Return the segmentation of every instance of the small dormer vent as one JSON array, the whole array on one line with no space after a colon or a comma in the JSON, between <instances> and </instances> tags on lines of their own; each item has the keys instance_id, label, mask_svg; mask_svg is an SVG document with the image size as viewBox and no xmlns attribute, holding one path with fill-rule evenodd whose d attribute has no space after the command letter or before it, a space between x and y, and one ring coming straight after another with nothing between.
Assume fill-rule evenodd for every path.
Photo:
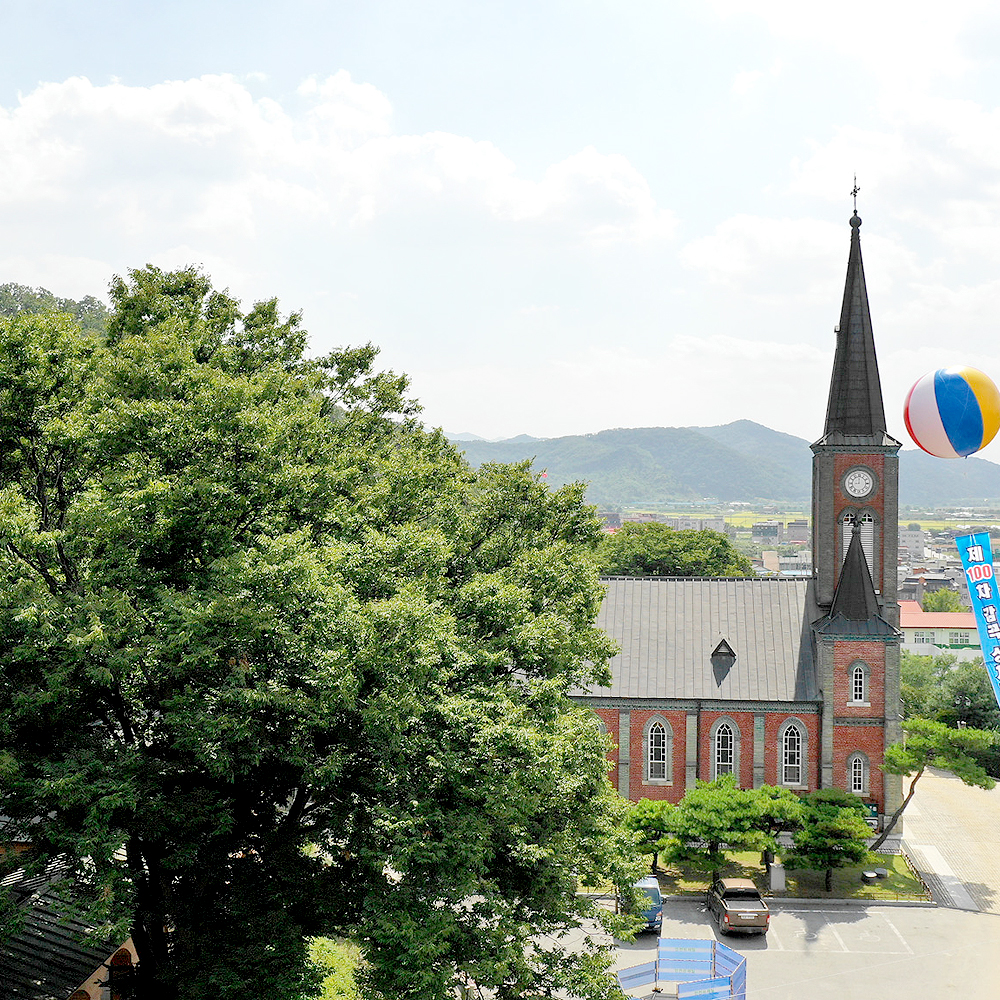
<instances>
[{"instance_id":1,"label":"small dormer vent","mask_svg":"<svg viewBox=\"0 0 1000 1000\"><path fill-rule=\"evenodd\" d=\"M721 684L737 659L735 651L724 637L714 649L711 655L711 660L717 684Z\"/></svg>"}]
</instances>

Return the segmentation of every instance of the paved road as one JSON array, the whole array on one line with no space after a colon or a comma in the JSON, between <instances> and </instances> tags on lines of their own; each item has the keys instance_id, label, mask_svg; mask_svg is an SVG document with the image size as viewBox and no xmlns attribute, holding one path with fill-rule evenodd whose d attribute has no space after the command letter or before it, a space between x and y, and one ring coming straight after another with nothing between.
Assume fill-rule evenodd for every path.
<instances>
[{"instance_id":1,"label":"paved road","mask_svg":"<svg viewBox=\"0 0 1000 1000\"><path fill-rule=\"evenodd\" d=\"M947 772L929 770L920 778L914 798L903 815L905 849L930 886L941 905L1000 914L1000 785L990 791L969 787Z\"/></svg>"},{"instance_id":2,"label":"paved road","mask_svg":"<svg viewBox=\"0 0 1000 1000\"><path fill-rule=\"evenodd\" d=\"M1000 915L937 907L850 906L807 906L792 901L776 904L767 937L719 936L701 904L691 901L671 901L666 912L663 933L667 937L717 939L747 957L748 1000L870 1000L877 996L893 1000L995 1000L1000 992L1000 950L995 943L1000 932ZM623 968L653 959L655 936L646 934L631 944L619 944L616 967Z\"/></svg>"}]
</instances>

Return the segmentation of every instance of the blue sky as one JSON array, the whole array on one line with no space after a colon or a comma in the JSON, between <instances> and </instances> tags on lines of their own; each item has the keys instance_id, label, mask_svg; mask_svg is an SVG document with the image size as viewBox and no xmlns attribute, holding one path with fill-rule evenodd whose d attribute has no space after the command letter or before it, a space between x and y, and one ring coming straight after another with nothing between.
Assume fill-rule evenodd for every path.
<instances>
[{"instance_id":1,"label":"blue sky","mask_svg":"<svg viewBox=\"0 0 1000 1000\"><path fill-rule=\"evenodd\" d=\"M245 302L277 294L285 310L301 309L315 349L374 340L384 366L409 374L428 423L489 436L583 434L608 427L718 424L745 417L811 440L820 434L849 239L850 187L857 172L864 254L890 428L905 439L900 409L908 387L926 370L952 364L975 364L1000 382L1000 46L1000 17L987 2L926 3L658 2L216 2L166 4L38 2L4 11L6 51L0 66L0 280L42 285L64 295L104 294L111 276L151 261L165 267L197 262Z\"/></svg>"}]
</instances>

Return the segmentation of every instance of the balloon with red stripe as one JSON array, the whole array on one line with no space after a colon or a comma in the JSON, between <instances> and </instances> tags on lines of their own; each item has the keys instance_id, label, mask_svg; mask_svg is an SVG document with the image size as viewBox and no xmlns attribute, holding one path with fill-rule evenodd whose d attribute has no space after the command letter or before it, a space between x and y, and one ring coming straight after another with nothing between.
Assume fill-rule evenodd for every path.
<instances>
[{"instance_id":1,"label":"balloon with red stripe","mask_svg":"<svg viewBox=\"0 0 1000 1000\"><path fill-rule=\"evenodd\" d=\"M927 373L913 385L907 397L904 408L904 418L909 435L921 449L937 457L950 459L969 456L989 444L1000 429L1000 392L992 380L980 370L966 366L956 366Z\"/></svg>"}]
</instances>

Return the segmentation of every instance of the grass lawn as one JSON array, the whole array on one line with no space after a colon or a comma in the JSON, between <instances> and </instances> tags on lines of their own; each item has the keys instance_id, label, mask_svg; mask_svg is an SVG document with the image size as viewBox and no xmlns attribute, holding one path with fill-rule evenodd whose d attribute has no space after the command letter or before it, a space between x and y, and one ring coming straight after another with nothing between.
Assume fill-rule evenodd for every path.
<instances>
[{"instance_id":1,"label":"grass lawn","mask_svg":"<svg viewBox=\"0 0 1000 1000\"><path fill-rule=\"evenodd\" d=\"M786 891L774 895L781 898L840 898L885 900L929 898L921 881L903 855L870 854L863 864L834 870L831 893L825 892L825 872L786 869ZM664 894L686 894L703 895L707 889L710 877L692 870L673 865L659 868L657 875ZM731 854L732 863L720 873L724 876L752 878L765 896L770 895L766 871L756 851ZM872 868L886 868L889 876L872 884L862 882L861 872Z\"/></svg>"}]
</instances>

